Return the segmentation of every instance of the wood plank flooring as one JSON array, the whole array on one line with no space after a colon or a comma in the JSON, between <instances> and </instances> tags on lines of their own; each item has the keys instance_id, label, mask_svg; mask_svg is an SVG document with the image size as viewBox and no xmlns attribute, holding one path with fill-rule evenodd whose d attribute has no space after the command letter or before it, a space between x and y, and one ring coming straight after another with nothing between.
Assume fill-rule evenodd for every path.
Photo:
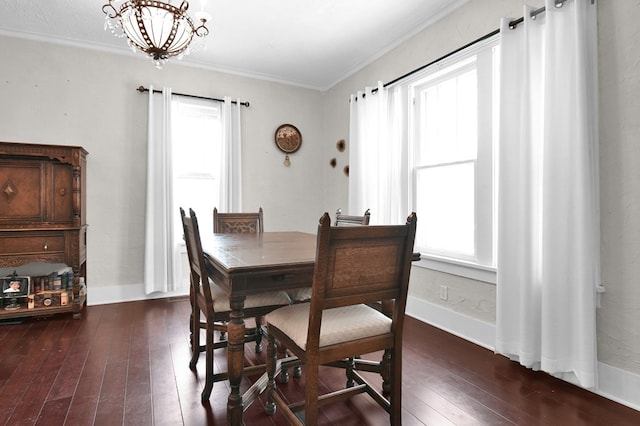
<instances>
[{"instance_id":1,"label":"wood plank flooring","mask_svg":"<svg viewBox=\"0 0 640 426\"><path fill-rule=\"evenodd\" d=\"M0 324L0 425L103 425L107 426L120 425L226 425L226 398L229 385L223 381L215 384L209 405L203 406L200 401L204 370L204 353L195 373L189 370L188 327L189 310L188 300L156 300L87 307L81 320L73 320L70 315L53 316L46 319L31 319L20 324ZM640 412L608 400L544 374L525 369L492 352L408 317L405 332L403 387L403 425L640 425ZM388 425L387 414L363 394L347 402L323 407L321 425ZM284 425L282 416L265 416L259 400L245 411L246 425ZM326 367L322 373L324 389L344 386L344 372ZM279 387L287 398L300 399L304 392L304 376ZM253 353L253 344L247 344L247 362L262 363L264 355ZM216 367L226 369L224 350L216 351ZM242 383L245 389L251 384L250 377Z\"/></svg>"}]
</instances>

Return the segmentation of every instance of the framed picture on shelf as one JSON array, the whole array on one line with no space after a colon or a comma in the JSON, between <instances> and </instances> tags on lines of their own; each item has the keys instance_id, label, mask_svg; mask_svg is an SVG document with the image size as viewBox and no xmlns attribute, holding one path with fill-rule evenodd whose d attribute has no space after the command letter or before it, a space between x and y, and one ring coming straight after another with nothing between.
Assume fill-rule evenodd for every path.
<instances>
[{"instance_id":1,"label":"framed picture on shelf","mask_svg":"<svg viewBox=\"0 0 640 426\"><path fill-rule=\"evenodd\" d=\"M2 285L2 297L6 298L25 297L29 295L30 291L30 278L27 276L10 276L8 277L2 277L0 278Z\"/></svg>"}]
</instances>

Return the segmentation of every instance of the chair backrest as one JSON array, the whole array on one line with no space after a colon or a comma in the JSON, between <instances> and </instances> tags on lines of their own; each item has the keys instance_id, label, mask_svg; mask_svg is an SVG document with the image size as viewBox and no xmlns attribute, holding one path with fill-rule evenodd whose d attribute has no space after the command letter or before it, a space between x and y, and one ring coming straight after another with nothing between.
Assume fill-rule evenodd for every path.
<instances>
[{"instance_id":1,"label":"chair backrest","mask_svg":"<svg viewBox=\"0 0 640 426\"><path fill-rule=\"evenodd\" d=\"M335 226L346 226L369 225L370 217L370 211L368 208L365 212L364 215L360 216L348 215L342 214L341 209L338 209L336 212Z\"/></svg>"},{"instance_id":2,"label":"chair backrest","mask_svg":"<svg viewBox=\"0 0 640 426\"><path fill-rule=\"evenodd\" d=\"M189 208L189 216L186 216L183 208L180 208L182 222L190 269L190 277L193 297L199 294L203 294L205 298L205 302L210 312L213 312L213 299L210 286L208 285L209 281L209 275L206 266L205 256L202 247L199 228L197 218L195 212Z\"/></svg>"},{"instance_id":3,"label":"chair backrest","mask_svg":"<svg viewBox=\"0 0 640 426\"><path fill-rule=\"evenodd\" d=\"M338 307L382 301L394 300L393 321L400 321L400 329L405 310L417 220L415 213L409 215L406 225L332 227L329 216L326 212L321 219L318 227L317 246L310 311L309 336L315 333L319 334L322 310Z\"/></svg>"},{"instance_id":4,"label":"chair backrest","mask_svg":"<svg viewBox=\"0 0 640 426\"><path fill-rule=\"evenodd\" d=\"M219 213L216 208L214 208L213 217L213 223L214 233L263 233L263 211L260 206L258 213Z\"/></svg>"}]
</instances>

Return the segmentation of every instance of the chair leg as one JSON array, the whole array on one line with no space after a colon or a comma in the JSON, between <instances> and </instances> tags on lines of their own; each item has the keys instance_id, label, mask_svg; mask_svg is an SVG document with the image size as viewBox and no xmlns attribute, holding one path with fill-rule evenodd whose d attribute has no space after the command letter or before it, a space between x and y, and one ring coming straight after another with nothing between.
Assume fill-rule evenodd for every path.
<instances>
[{"instance_id":1,"label":"chair leg","mask_svg":"<svg viewBox=\"0 0 640 426\"><path fill-rule=\"evenodd\" d=\"M206 365L205 374L205 385L201 395L201 401L204 403L208 401L210 397L214 383L213 377L214 373L214 330L213 323L208 321L206 331L206 357L205 361Z\"/></svg>"},{"instance_id":2,"label":"chair leg","mask_svg":"<svg viewBox=\"0 0 640 426\"><path fill-rule=\"evenodd\" d=\"M200 353L200 312L197 306L193 305L192 306L190 321L190 332L191 354L191 359L189 365L190 369L194 370L198 361Z\"/></svg>"},{"instance_id":3,"label":"chair leg","mask_svg":"<svg viewBox=\"0 0 640 426\"><path fill-rule=\"evenodd\" d=\"M226 331L220 331L220 341L225 341L226 339ZM225 323L226 325L226 322Z\"/></svg>"},{"instance_id":4,"label":"chair leg","mask_svg":"<svg viewBox=\"0 0 640 426\"><path fill-rule=\"evenodd\" d=\"M318 399L319 395L318 388L318 375L319 375L317 362L307 359L306 377L305 378L306 382L305 389L306 387L305 398L305 414L304 412L305 425L316 426L318 421Z\"/></svg>"},{"instance_id":5,"label":"chair leg","mask_svg":"<svg viewBox=\"0 0 640 426\"><path fill-rule=\"evenodd\" d=\"M293 377L296 378L300 378L302 375L302 367L300 366L295 366L293 369Z\"/></svg>"},{"instance_id":6,"label":"chair leg","mask_svg":"<svg viewBox=\"0 0 640 426\"><path fill-rule=\"evenodd\" d=\"M401 383L402 371L402 366L401 361L402 357L401 350L396 347L393 351L390 368L391 378L390 398L389 399L391 403L390 424L393 426L398 426L402 425L401 412L402 387Z\"/></svg>"},{"instance_id":7,"label":"chair leg","mask_svg":"<svg viewBox=\"0 0 640 426\"><path fill-rule=\"evenodd\" d=\"M280 371L279 378L280 383L284 384L289 382L289 375L288 368L284 367L282 367ZM277 353L277 357L280 358L284 358L287 356L286 352L286 348L285 348L281 346L276 346ZM271 338L269 335L269 340L270 342Z\"/></svg>"},{"instance_id":8,"label":"chair leg","mask_svg":"<svg viewBox=\"0 0 640 426\"><path fill-rule=\"evenodd\" d=\"M258 316L256 317L255 318L256 332L255 341L255 352L258 353L262 352L263 348L262 345L262 341L263 337L265 334L262 326L264 323L264 316Z\"/></svg>"},{"instance_id":9,"label":"chair leg","mask_svg":"<svg viewBox=\"0 0 640 426\"><path fill-rule=\"evenodd\" d=\"M194 326L193 322L194 312L194 307L192 301L191 304L191 310L189 318L189 341L190 347L192 350L193 346L193 342Z\"/></svg>"},{"instance_id":10,"label":"chair leg","mask_svg":"<svg viewBox=\"0 0 640 426\"><path fill-rule=\"evenodd\" d=\"M269 335L267 349L266 368L268 379L265 397L266 400L265 405L265 412L269 415L275 414L276 410L276 406L273 394L276 390L275 374L277 358L276 344L273 336Z\"/></svg>"},{"instance_id":11,"label":"chair leg","mask_svg":"<svg viewBox=\"0 0 640 426\"><path fill-rule=\"evenodd\" d=\"M383 395L387 396L391 394L392 388L391 381L395 378L391 377L391 373L393 358L391 349L386 349L384 352L381 363L381 372L380 372L383 381L382 386Z\"/></svg>"},{"instance_id":12,"label":"chair leg","mask_svg":"<svg viewBox=\"0 0 640 426\"><path fill-rule=\"evenodd\" d=\"M346 386L347 388L351 388L355 385L354 376L355 364L355 360L353 357L349 357L347 361L346 374L347 379Z\"/></svg>"}]
</instances>

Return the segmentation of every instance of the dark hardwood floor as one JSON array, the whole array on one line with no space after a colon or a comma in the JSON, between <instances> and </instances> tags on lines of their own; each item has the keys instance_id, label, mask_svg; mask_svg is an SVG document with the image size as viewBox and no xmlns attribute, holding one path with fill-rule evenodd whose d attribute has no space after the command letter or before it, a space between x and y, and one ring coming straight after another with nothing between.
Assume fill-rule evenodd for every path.
<instances>
[{"instance_id":1,"label":"dark hardwood floor","mask_svg":"<svg viewBox=\"0 0 640 426\"><path fill-rule=\"evenodd\" d=\"M200 405L200 393L203 385L204 353L195 374L189 369L188 330L189 304L183 300L157 300L87 307L79 321L65 315L0 326L0 424L13 425L225 425L228 386L226 382L215 383L210 405ZM640 425L640 412L631 409L545 375L525 369L492 352L408 317L405 332L403 390L403 425ZM347 402L324 407L321 420L323 425L388 425L386 413L365 396L361 395ZM245 412L246 425L279 425L285 422L277 415L270 417L263 413L260 400ZM288 398L301 398L304 391L304 376L279 387ZM326 367L323 386L331 387L344 385L344 372ZM248 344L248 362L260 362L264 356L253 354L253 344ZM216 365L225 369L224 351L216 351ZM251 383L247 378L245 388Z\"/></svg>"}]
</instances>

